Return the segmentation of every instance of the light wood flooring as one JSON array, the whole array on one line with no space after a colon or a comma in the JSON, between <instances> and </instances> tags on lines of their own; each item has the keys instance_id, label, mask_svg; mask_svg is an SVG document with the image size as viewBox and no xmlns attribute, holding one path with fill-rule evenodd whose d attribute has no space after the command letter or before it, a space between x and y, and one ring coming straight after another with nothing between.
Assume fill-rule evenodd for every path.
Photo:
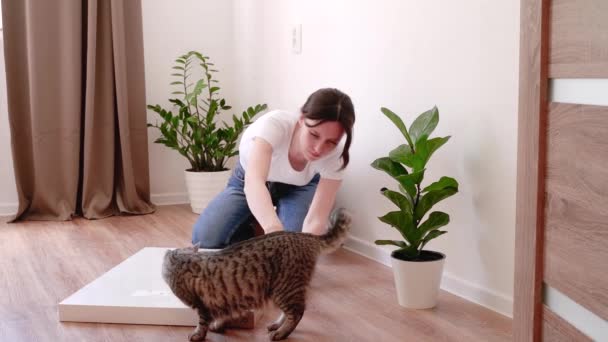
<instances>
[{"instance_id":1,"label":"light wood flooring","mask_svg":"<svg viewBox=\"0 0 608 342\"><path fill-rule=\"evenodd\" d=\"M92 221L79 218L66 222L30 222L7 224L8 217L0 217L0 341L110 341L114 342L151 341L186 341L191 328L185 327L76 323L63 323L58 321L57 304L62 300L144 247L181 247L189 244L191 228L197 217L186 205L158 207L156 213L143 216L124 216ZM507 341L512 339L512 320L499 314L441 290L438 307L428 310L408 310L397 305L391 269L347 250L340 250L335 253L321 258L312 283L306 312L301 322L287 341ZM276 310L271 308L263 314L255 330L229 330L223 335L212 333L207 334L207 341L267 341L266 324L275 318Z\"/></svg>"}]
</instances>

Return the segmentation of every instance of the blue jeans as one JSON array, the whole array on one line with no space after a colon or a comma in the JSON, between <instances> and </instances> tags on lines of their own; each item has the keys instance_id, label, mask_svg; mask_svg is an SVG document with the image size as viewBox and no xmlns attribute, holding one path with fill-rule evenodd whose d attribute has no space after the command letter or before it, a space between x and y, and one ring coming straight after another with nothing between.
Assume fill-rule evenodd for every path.
<instances>
[{"instance_id":1,"label":"blue jeans","mask_svg":"<svg viewBox=\"0 0 608 342\"><path fill-rule=\"evenodd\" d=\"M192 244L200 243L200 248L222 248L232 243L252 237L253 233L252 223L254 218L248 206L244 191L244 180L245 172L241 165L237 163L225 189L208 204L199 217L193 228L192 237ZM276 208L278 216L286 231L301 231L304 220L307 214L320 178L317 173L307 185L299 186L276 182L266 182L273 203Z\"/></svg>"}]
</instances>

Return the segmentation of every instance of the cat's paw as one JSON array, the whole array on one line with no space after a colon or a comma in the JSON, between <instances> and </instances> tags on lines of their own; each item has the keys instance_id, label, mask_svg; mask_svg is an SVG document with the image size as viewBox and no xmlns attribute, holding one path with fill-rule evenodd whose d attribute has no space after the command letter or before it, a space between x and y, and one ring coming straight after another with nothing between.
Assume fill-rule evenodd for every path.
<instances>
[{"instance_id":1,"label":"cat's paw","mask_svg":"<svg viewBox=\"0 0 608 342\"><path fill-rule=\"evenodd\" d=\"M202 333L198 331L196 331L188 335L190 342L197 342L204 341L206 333Z\"/></svg>"},{"instance_id":2,"label":"cat's paw","mask_svg":"<svg viewBox=\"0 0 608 342\"><path fill-rule=\"evenodd\" d=\"M277 341L286 339L288 336L289 335L284 333L277 330L276 330L269 333L269 337L271 341Z\"/></svg>"},{"instance_id":3,"label":"cat's paw","mask_svg":"<svg viewBox=\"0 0 608 342\"><path fill-rule=\"evenodd\" d=\"M218 333L222 333L225 331L226 327L226 321L224 320L216 320L210 324L209 329L211 332Z\"/></svg>"}]
</instances>

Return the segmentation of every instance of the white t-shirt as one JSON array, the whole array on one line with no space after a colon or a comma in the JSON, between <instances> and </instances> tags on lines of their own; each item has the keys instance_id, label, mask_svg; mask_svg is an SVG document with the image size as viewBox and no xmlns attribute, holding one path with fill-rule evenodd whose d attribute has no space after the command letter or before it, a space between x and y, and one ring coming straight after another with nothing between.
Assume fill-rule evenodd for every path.
<instances>
[{"instance_id":1,"label":"white t-shirt","mask_svg":"<svg viewBox=\"0 0 608 342\"><path fill-rule=\"evenodd\" d=\"M267 181L278 182L301 186L308 184L318 172L322 178L341 180L343 175L341 154L344 146L344 137L340 142L327 156L308 163L302 171L294 170L288 158L288 151L295 127L300 114L279 110L275 110L262 115L246 129L242 136L239 147L240 163L246 172L250 153L253 146L254 137L260 137L269 143L272 147L272 157Z\"/></svg>"}]
</instances>

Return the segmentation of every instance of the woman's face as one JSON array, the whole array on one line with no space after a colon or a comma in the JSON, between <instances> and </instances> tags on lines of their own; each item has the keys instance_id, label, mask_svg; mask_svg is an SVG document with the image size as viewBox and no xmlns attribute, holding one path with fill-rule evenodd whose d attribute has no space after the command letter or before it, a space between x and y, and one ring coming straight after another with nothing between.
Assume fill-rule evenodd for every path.
<instances>
[{"instance_id":1,"label":"woman's face","mask_svg":"<svg viewBox=\"0 0 608 342\"><path fill-rule=\"evenodd\" d=\"M317 121L301 117L300 120L301 129L300 140L301 151L307 161L314 161L323 157L334 150L344 135L344 129L339 121L328 121L313 127L308 127L307 125L315 125Z\"/></svg>"}]
</instances>

